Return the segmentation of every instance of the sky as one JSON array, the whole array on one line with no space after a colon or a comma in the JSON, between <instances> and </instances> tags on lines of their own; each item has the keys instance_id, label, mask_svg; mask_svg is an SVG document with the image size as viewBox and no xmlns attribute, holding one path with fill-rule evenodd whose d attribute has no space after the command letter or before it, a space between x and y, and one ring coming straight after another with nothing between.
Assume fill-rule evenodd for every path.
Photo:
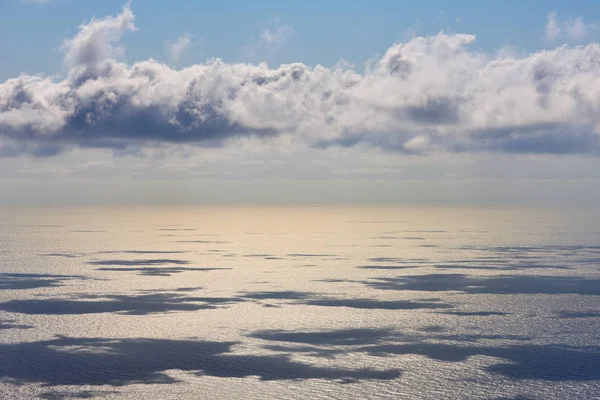
<instances>
[{"instance_id":1,"label":"sky","mask_svg":"<svg viewBox=\"0 0 600 400\"><path fill-rule=\"evenodd\" d=\"M390 204L520 206L595 206L600 196L600 2L584 1L483 2L479 1L363 2L322 1L286 2L264 1L164 1L0 0L0 188L0 205L55 206L63 205L298 204Z\"/></svg>"}]
</instances>

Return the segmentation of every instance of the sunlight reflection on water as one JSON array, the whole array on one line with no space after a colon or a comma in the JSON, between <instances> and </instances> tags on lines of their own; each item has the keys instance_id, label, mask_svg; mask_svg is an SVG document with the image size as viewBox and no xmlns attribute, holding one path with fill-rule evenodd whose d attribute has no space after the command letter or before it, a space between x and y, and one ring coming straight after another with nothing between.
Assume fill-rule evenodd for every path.
<instances>
[{"instance_id":1,"label":"sunlight reflection on water","mask_svg":"<svg viewBox=\"0 0 600 400\"><path fill-rule=\"evenodd\" d=\"M600 214L582 211L465 208L351 207L207 207L182 209L2 210L0 214L0 388L1 398L218 398L365 398L474 398L591 398L600 392L599 300Z\"/></svg>"}]
</instances>

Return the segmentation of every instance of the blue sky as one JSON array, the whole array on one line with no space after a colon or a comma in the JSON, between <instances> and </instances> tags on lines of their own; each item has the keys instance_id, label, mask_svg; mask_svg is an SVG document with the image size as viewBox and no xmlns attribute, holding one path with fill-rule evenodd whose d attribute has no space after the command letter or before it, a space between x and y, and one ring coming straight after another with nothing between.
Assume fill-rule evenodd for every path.
<instances>
[{"instance_id":1,"label":"blue sky","mask_svg":"<svg viewBox=\"0 0 600 400\"><path fill-rule=\"evenodd\" d=\"M161 60L169 60L163 44L185 34L192 35L198 43L179 63L183 65L218 57L230 62L241 61L261 61L264 57L272 64L298 62L331 66L342 58L360 66L368 59L384 51L394 42L405 39L409 30L423 36L445 31L475 34L478 38L475 46L486 51L493 51L508 45L523 51L532 51L550 46L544 35L548 14L555 11L560 18L578 17L589 18L600 15L600 3L593 1L475 1L428 1L408 2L388 0L351 2L338 0L290 2L274 1L224 1L214 2L174 0L170 1L135 1L131 3L137 18L138 32L125 37L124 42L128 49L126 59L131 62L151 57ZM6 79L23 71L30 73L60 73L61 54L58 48L64 37L75 33L77 26L94 16L101 17L116 13L125 3L121 0L86 1L80 0L0 0L0 46L4 53L0 71L0 79ZM275 54L264 54L253 59L244 50L264 29L272 27L274 18L294 30L286 38L286 44Z\"/></svg>"},{"instance_id":2,"label":"blue sky","mask_svg":"<svg viewBox=\"0 0 600 400\"><path fill-rule=\"evenodd\" d=\"M521 205L595 205L600 195L600 20L600 3L589 1L485 2L481 1L359 2L134 1L33 0L0 0L0 186L3 190L0 205L263 203L375 203Z\"/></svg>"}]
</instances>

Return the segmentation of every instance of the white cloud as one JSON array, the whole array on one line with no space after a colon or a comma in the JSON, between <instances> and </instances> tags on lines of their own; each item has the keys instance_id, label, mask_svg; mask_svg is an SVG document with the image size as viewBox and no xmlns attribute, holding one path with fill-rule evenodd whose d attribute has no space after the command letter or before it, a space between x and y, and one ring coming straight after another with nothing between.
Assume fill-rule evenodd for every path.
<instances>
[{"instance_id":1,"label":"white cloud","mask_svg":"<svg viewBox=\"0 0 600 400\"><path fill-rule=\"evenodd\" d=\"M553 12L548 15L548 19L547 19L545 36L547 40L552 41L556 40L559 36L561 33L561 29L558 25L557 20L557 16L556 12Z\"/></svg>"},{"instance_id":2,"label":"white cloud","mask_svg":"<svg viewBox=\"0 0 600 400\"><path fill-rule=\"evenodd\" d=\"M182 55L186 52L192 47L194 43L193 44L192 36L188 34L184 34L180 36L174 41L166 43L167 51L172 62L176 62L180 59Z\"/></svg>"},{"instance_id":3,"label":"white cloud","mask_svg":"<svg viewBox=\"0 0 600 400\"><path fill-rule=\"evenodd\" d=\"M598 32L598 27L596 24L586 23L579 17L576 18L572 17L562 22L557 19L557 12L553 12L549 14L546 24L545 36L548 41L553 41L565 39L570 42L582 42L591 38L594 34Z\"/></svg>"},{"instance_id":4,"label":"white cloud","mask_svg":"<svg viewBox=\"0 0 600 400\"><path fill-rule=\"evenodd\" d=\"M75 37L64 42L65 64L69 69L68 77L59 81L41 76L22 75L0 84L0 155L12 155L24 153L48 156L73 147L111 148L127 154L143 148L185 143L201 146L223 147L233 140L242 138L258 142L279 140L308 147L367 146L406 154L469 152L600 154L600 44L591 44L575 48L564 46L555 49L518 56L506 51L491 56L471 49L475 36L443 33L429 37L414 37L403 43L395 43L365 72L356 72L350 65L339 64L332 68L294 63L271 68L264 64L226 63L217 59L178 70L153 60L127 65L116 60L122 51L118 41L124 33L135 29L133 12L126 7L120 15L90 21L82 26ZM279 36L270 33L263 38L266 42L281 43Z\"/></svg>"},{"instance_id":5,"label":"white cloud","mask_svg":"<svg viewBox=\"0 0 600 400\"><path fill-rule=\"evenodd\" d=\"M566 35L569 40L574 41L581 41L585 40L588 34L589 27L585 24L581 18L574 18L576 19L571 19L565 22L565 26L564 30Z\"/></svg>"},{"instance_id":6,"label":"white cloud","mask_svg":"<svg viewBox=\"0 0 600 400\"><path fill-rule=\"evenodd\" d=\"M73 69L83 69L93 73L98 73L97 69L109 64L113 58L121 56L124 50L118 43L125 32L137 30L134 23L135 17L128 4L117 16L100 19L91 18L93 19L86 24L80 25L78 34L74 38L65 40L62 45L65 55L64 61L66 66Z\"/></svg>"},{"instance_id":7,"label":"white cloud","mask_svg":"<svg viewBox=\"0 0 600 400\"><path fill-rule=\"evenodd\" d=\"M285 41L288 35L294 31L290 26L286 25L279 25L272 29L264 29L260 37L260 43L268 48L273 49L277 49L281 47Z\"/></svg>"},{"instance_id":8,"label":"white cloud","mask_svg":"<svg viewBox=\"0 0 600 400\"><path fill-rule=\"evenodd\" d=\"M268 22L267 26L263 28L258 38L253 39L251 43L245 48L245 54L253 59L256 55L260 55L264 53L276 53L281 49L290 35L294 33L294 29L290 26L282 23L278 17L274 17Z\"/></svg>"}]
</instances>

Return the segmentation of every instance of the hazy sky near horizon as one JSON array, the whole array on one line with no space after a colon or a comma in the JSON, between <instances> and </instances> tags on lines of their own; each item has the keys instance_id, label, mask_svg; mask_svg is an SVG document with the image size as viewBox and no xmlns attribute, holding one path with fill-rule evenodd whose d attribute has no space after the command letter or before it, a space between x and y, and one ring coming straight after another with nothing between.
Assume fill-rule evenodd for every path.
<instances>
[{"instance_id":1,"label":"hazy sky near horizon","mask_svg":"<svg viewBox=\"0 0 600 400\"><path fill-rule=\"evenodd\" d=\"M596 205L600 189L600 3L585 1L478 2L422 1L417 4L392 1L358 2L321 2L227 1L216 3L181 1L86 2L79 0L0 0L0 176L0 205L57 205L243 203L382 203L516 205Z\"/></svg>"}]
</instances>

